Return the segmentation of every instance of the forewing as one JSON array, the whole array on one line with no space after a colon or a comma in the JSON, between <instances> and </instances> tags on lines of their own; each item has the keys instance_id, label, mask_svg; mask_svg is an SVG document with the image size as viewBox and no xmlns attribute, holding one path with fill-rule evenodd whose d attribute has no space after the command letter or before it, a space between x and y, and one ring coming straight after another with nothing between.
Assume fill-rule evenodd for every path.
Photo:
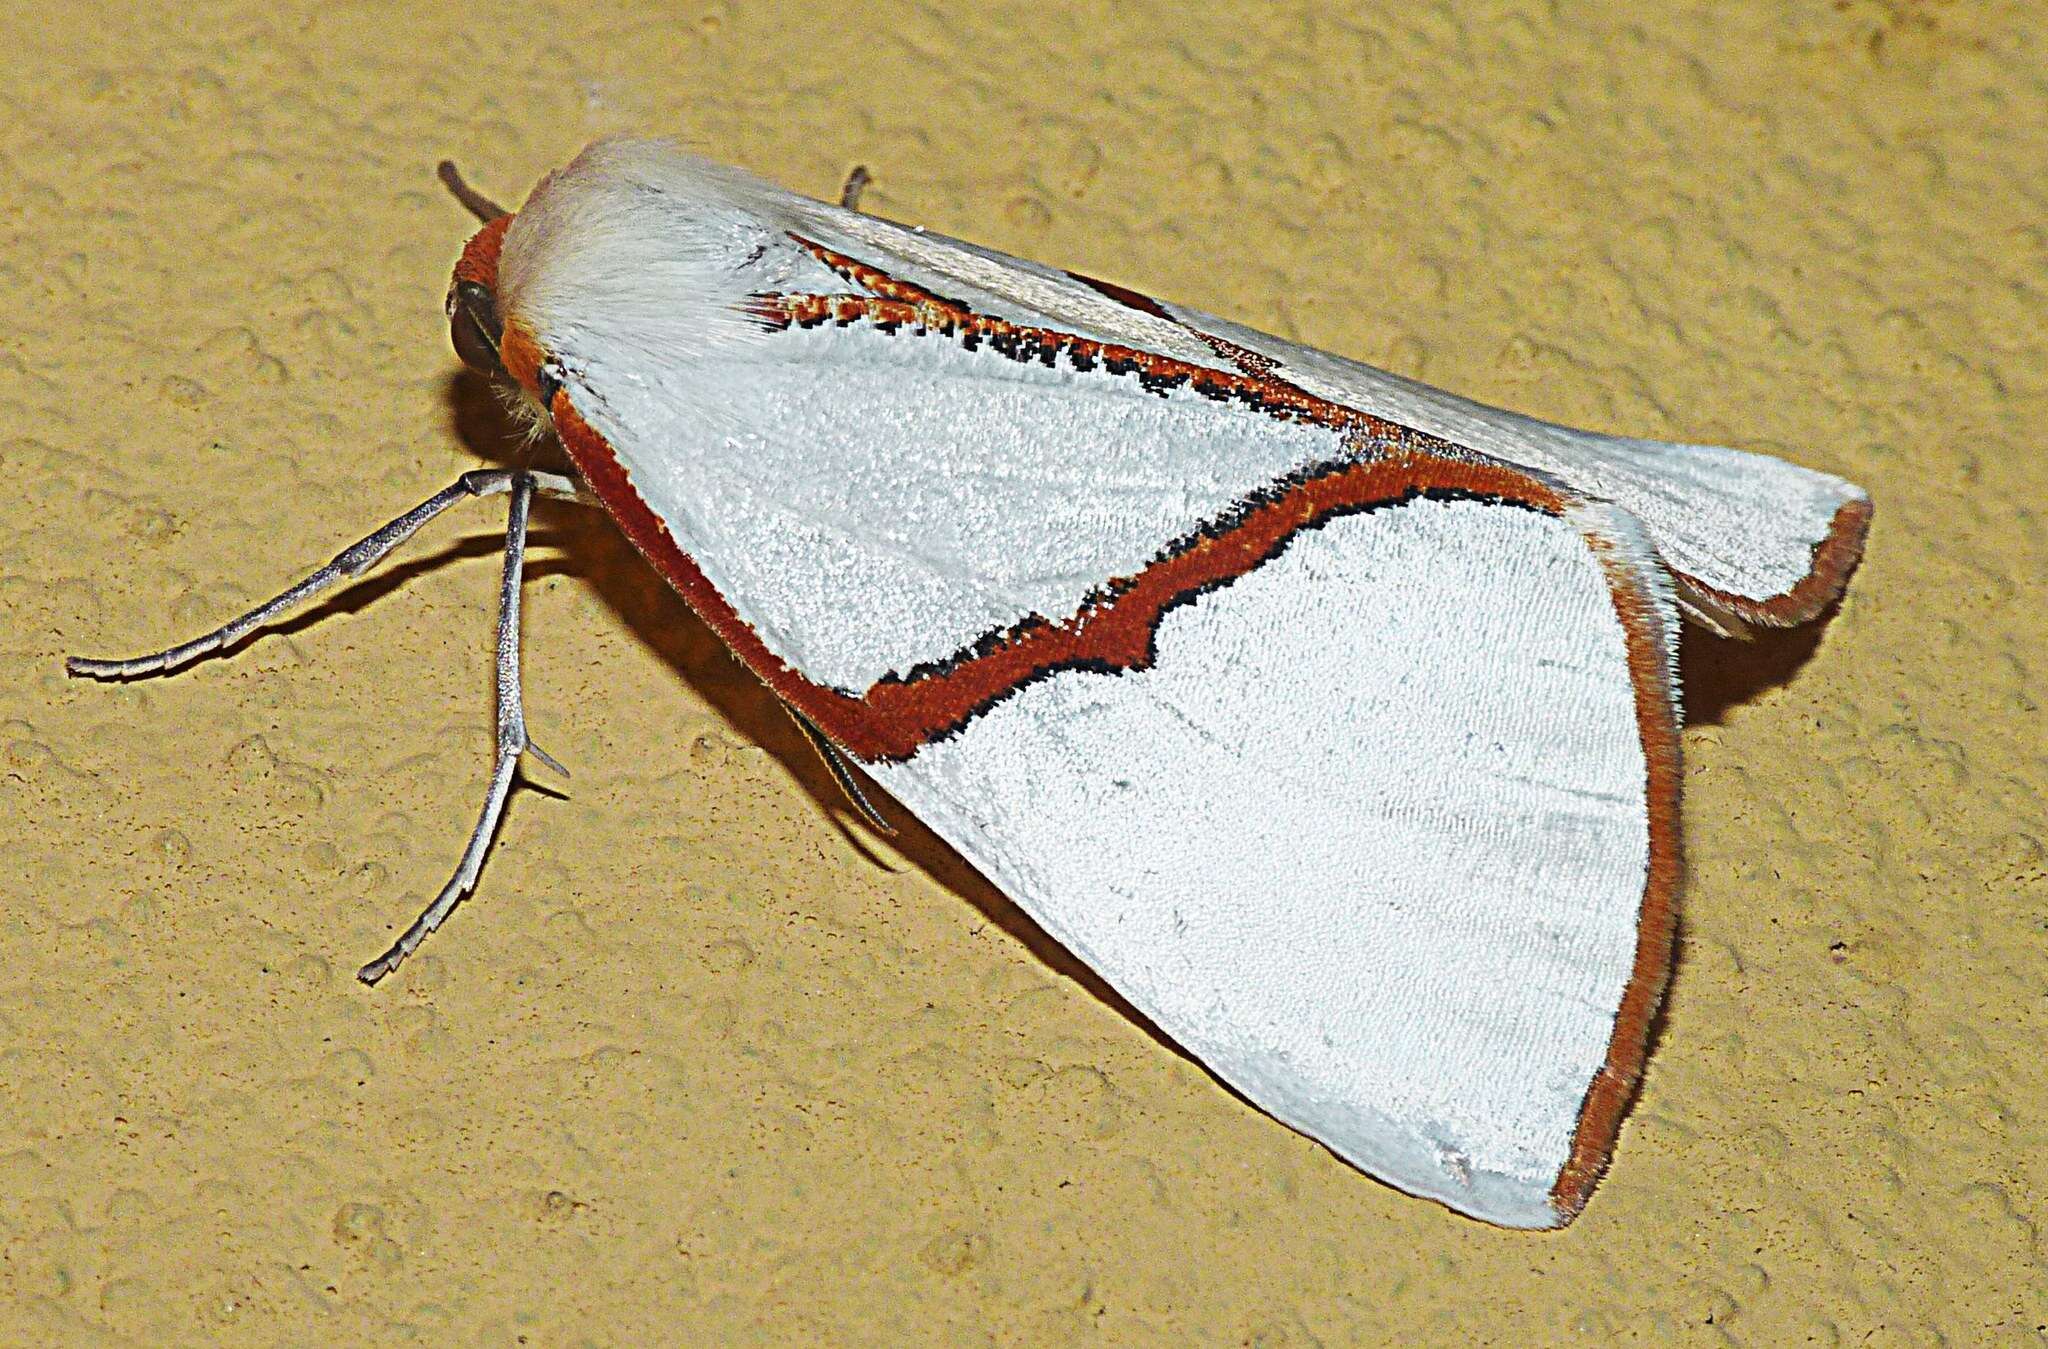
<instances>
[{"instance_id":1,"label":"forewing","mask_svg":"<svg viewBox=\"0 0 2048 1349\"><path fill-rule=\"evenodd\" d=\"M775 333L772 340L726 347L648 381L600 350L584 361L569 391L577 410L611 445L635 490L774 654L814 682L849 693L957 656L984 638L1035 618L1070 617L1104 583L1140 570L1169 545L1275 481L1348 455L1341 435L1325 427L1281 422L1182 388L1152 391L1137 378L1006 356L984 343L970 349L948 336L884 330L867 319Z\"/></svg>"},{"instance_id":2,"label":"forewing","mask_svg":"<svg viewBox=\"0 0 2048 1349\"><path fill-rule=\"evenodd\" d=\"M1504 1225L1556 1225L1574 1213L1606 1160L1664 972L1676 849L1676 717L1668 677L1672 610L1650 547L1624 513L1547 496L1520 474L1394 455L1310 459L1318 442L1263 439L1264 418L1229 419L1149 393L1121 405L1103 384L1026 384L880 368L843 356L779 373L758 361L712 383L745 394L718 414L725 436L686 456L579 385L557 399L609 418L616 445L558 411L572 455L651 557L773 686L1158 1024L1253 1101L1387 1181ZM827 339L915 353L923 340L847 329Z\"/></svg>"},{"instance_id":3,"label":"forewing","mask_svg":"<svg viewBox=\"0 0 2048 1349\"><path fill-rule=\"evenodd\" d=\"M1570 428L1484 405L1406 378L1136 292L874 220L821 208L816 230L930 288L963 287L988 307L1042 314L1118 341L1169 351L1185 359L1265 374L1331 402L1404 425L1505 463L1547 474L1583 495L1620 505L1642 522L1659 554L1678 578L1680 600L1701 620L1730 630L1744 623L1782 625L1806 621L1838 595L1859 558L1870 511L1868 496L1853 483L1773 457L1727 448L1612 436Z\"/></svg>"},{"instance_id":4,"label":"forewing","mask_svg":"<svg viewBox=\"0 0 2048 1349\"><path fill-rule=\"evenodd\" d=\"M1807 621L1838 596L1860 556L1871 509L1867 493L1844 479L1774 457L1725 447L1619 437L1570 428L1487 406L1369 366L1279 339L1194 311L1175 311L1192 325L1276 362L1275 373L1315 394L1413 427L1491 457L1549 475L1587 497L1617 504L1637 519L1678 582L1678 599L1696 616L1714 626L1749 623L1779 626Z\"/></svg>"},{"instance_id":5,"label":"forewing","mask_svg":"<svg viewBox=\"0 0 2048 1349\"><path fill-rule=\"evenodd\" d=\"M748 313L762 292L843 292L896 299L924 297L978 315L1134 350L1192 369L1256 377L1274 394L1290 392L1437 439L1435 452L1517 467L1588 498L1616 504L1641 521L1657 553L1676 575L1679 602L1701 620L1733 632L1748 623L1785 624L1808 620L1838 594L1859 557L1870 510L1867 495L1842 479L1762 455L1582 432L1485 406L1382 371L1124 289L795 195L655 142L604 141L538 189L507 234L502 276L506 311L601 397L707 365L734 375L733 355L763 337ZM714 417L689 429L700 440L726 429ZM605 360L623 368L615 379L591 367ZM695 396L705 385L685 379L681 393Z\"/></svg>"}]
</instances>

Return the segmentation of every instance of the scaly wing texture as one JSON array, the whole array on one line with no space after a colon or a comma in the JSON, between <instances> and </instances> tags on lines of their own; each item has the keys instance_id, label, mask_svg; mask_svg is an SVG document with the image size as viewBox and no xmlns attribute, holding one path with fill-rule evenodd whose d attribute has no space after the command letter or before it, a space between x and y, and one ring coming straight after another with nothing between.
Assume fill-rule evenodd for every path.
<instances>
[{"instance_id":1,"label":"scaly wing texture","mask_svg":"<svg viewBox=\"0 0 2048 1349\"><path fill-rule=\"evenodd\" d=\"M501 278L509 340L530 340L569 452L642 549L767 680L1145 1012L1255 1102L1390 1182L1499 1223L1554 1226L1576 1211L1606 1161L1664 977L1676 863L1676 713L1669 676L1673 606L1651 542L1631 516L1459 446L1421 440L1246 369L1246 351L1089 286L1098 308L1078 315L1058 274L972 252L973 277L943 278L916 257L854 258L809 235L838 216L727 172L615 142L545 184L507 232ZM1120 314L1172 330L1166 351L1114 345ZM647 277L684 302L649 304ZM1032 303L997 293L1014 272Z\"/></svg>"},{"instance_id":2,"label":"scaly wing texture","mask_svg":"<svg viewBox=\"0 0 2048 1349\"><path fill-rule=\"evenodd\" d=\"M659 384L633 380L604 352L587 359L573 395L577 410L616 448L638 491L775 653L812 680L849 693L955 655L984 637L1035 616L1068 616L1108 580L1138 571L1166 546L1275 480L1346 452L1337 432L1230 412L1185 389L1155 396L1137 382L1014 360L984 345L971 351L940 335L885 334L864 319L852 326L797 329L711 354Z\"/></svg>"},{"instance_id":3,"label":"scaly wing texture","mask_svg":"<svg viewBox=\"0 0 2048 1349\"><path fill-rule=\"evenodd\" d=\"M1664 561L1678 575L1680 598L1698 618L1725 629L1741 622L1782 625L1807 621L1838 595L1859 557L1871 507L1867 495L1853 483L1772 457L1723 447L1618 437L1569 428L1481 404L1376 368L1277 338L1211 315L883 221L820 206L807 227L828 243L856 251L871 264L943 294L953 290L995 312L1046 315L1045 321L1186 359L1266 372L1321 398L1405 425L1504 462L1551 475L1585 496L1618 504L1641 521Z\"/></svg>"},{"instance_id":4,"label":"scaly wing texture","mask_svg":"<svg viewBox=\"0 0 2048 1349\"><path fill-rule=\"evenodd\" d=\"M1640 521L1662 559L1678 578L1680 597L1695 617L1727 629L1731 620L1777 626L1808 621L1838 595L1860 555L1871 508L1866 493L1843 479L1770 456L1721 447L1624 438L1570 428L1487 406L1375 368L1294 344L1195 311L1174 311L1209 333L1276 362L1276 371L1309 392L1415 427L1486 455L1553 476L1585 496L1619 505Z\"/></svg>"},{"instance_id":5,"label":"scaly wing texture","mask_svg":"<svg viewBox=\"0 0 2048 1349\"><path fill-rule=\"evenodd\" d=\"M667 359L744 340L738 329L746 295L764 290L851 288L796 240L852 256L877 274L989 315L1153 353L1198 368L1255 373L1329 402L1412 428L1474 454L1544 475L1587 497L1617 504L1637 518L1677 579L1680 602L1700 620L1732 632L1747 623L1788 624L1809 620L1838 594L1859 558L1871 506L1861 489L1839 478L1767 456L1727 448L1617 437L1567 428L1479 404L1405 378L1117 287L785 192L757 179L683 154L664 142L608 140L549 181L566 189L534 194L549 222L528 233L526 255L546 259L546 286L528 286L532 308L556 311L584 306L630 321L605 334L613 351ZM691 301L649 313L649 294L688 295ZM570 237L583 245L575 257L545 243ZM508 296L520 291L522 277L507 275Z\"/></svg>"},{"instance_id":6,"label":"scaly wing texture","mask_svg":"<svg viewBox=\"0 0 2048 1349\"><path fill-rule=\"evenodd\" d=\"M1420 500L1342 516L1299 534L1268 564L1163 616L1151 667L1122 673L1068 670L1031 683L963 728L873 775L1175 1039L1261 1107L1395 1185L1505 1226L1555 1226L1574 1211L1612 1139L1611 1121L1587 1120L1588 1154L1572 1165L1590 1097L1619 1037L1618 1071L1633 1071L1644 1027L1625 1024L1652 870L1649 754L1672 756L1668 716L1647 731L1637 716L1639 677L1609 577L1574 521L1498 504ZM1654 949L1668 924L1668 887L1648 915ZM1661 948L1641 961L1652 986L1663 978ZM1670 611L1647 614L1662 644ZM1646 1016L1655 986L1640 991L1635 1011Z\"/></svg>"}]
</instances>

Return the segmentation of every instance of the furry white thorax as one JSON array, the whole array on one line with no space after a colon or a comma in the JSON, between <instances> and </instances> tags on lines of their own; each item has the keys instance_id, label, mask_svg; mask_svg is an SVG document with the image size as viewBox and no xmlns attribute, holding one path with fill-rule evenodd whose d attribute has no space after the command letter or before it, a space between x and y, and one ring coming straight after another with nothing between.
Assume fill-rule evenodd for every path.
<instances>
[{"instance_id":1,"label":"furry white thorax","mask_svg":"<svg viewBox=\"0 0 2048 1349\"><path fill-rule=\"evenodd\" d=\"M799 199L751 175L682 152L670 142L611 137L594 143L568 165L540 181L508 229L498 267L498 300L507 322L524 325L550 354L571 365L587 352L608 352L617 363L655 372L709 351L766 336L740 309L749 293L776 288L787 280L753 270L750 259L787 256L785 233L800 223L791 208Z\"/></svg>"}]
</instances>

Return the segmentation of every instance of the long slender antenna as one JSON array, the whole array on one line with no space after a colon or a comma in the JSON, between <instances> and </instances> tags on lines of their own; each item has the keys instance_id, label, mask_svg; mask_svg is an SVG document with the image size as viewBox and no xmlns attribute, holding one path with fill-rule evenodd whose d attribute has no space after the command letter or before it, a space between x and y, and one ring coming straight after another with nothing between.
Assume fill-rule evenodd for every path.
<instances>
[{"instance_id":1,"label":"long slender antenna","mask_svg":"<svg viewBox=\"0 0 2048 1349\"><path fill-rule=\"evenodd\" d=\"M843 184L839 204L844 208L850 210L860 210L859 203L865 189L873 179L865 165L856 165L849 173Z\"/></svg>"},{"instance_id":2,"label":"long slender antenna","mask_svg":"<svg viewBox=\"0 0 2048 1349\"><path fill-rule=\"evenodd\" d=\"M437 167L437 176L463 206L487 224L512 213L467 184L452 160L442 160Z\"/></svg>"}]
</instances>

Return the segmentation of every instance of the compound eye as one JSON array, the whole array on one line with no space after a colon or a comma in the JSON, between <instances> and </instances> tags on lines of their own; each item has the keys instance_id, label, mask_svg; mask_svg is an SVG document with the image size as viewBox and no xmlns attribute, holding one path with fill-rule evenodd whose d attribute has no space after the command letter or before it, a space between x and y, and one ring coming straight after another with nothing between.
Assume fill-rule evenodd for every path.
<instances>
[{"instance_id":1,"label":"compound eye","mask_svg":"<svg viewBox=\"0 0 2048 1349\"><path fill-rule=\"evenodd\" d=\"M495 299L488 287L471 280L457 283L451 294L448 307L452 345L460 358L468 367L486 376L502 377L506 375L498 350L503 328L496 311Z\"/></svg>"}]
</instances>

